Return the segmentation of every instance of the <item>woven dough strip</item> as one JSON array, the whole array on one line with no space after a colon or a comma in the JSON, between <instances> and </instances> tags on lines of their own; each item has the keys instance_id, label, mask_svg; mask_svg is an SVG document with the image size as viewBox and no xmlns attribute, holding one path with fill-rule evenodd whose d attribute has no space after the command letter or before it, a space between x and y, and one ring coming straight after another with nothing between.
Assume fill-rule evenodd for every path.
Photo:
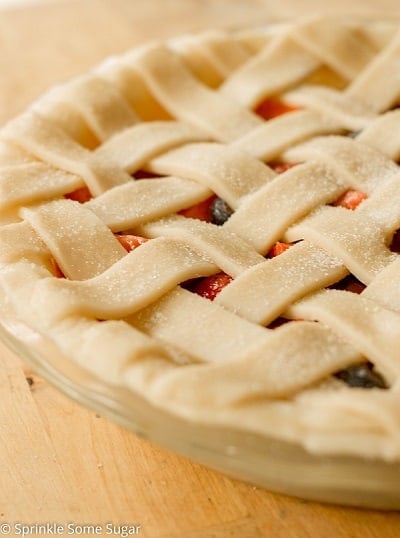
<instances>
[{"instance_id":1,"label":"woven dough strip","mask_svg":"<svg viewBox=\"0 0 400 538\"><path fill-rule=\"evenodd\" d=\"M153 44L109 61L90 73L58 88L33 105L32 109L9 123L0 133L0 205L11 222L0 229L1 253L0 283L17 315L53 339L63 352L111 383L127 385L157 405L194 420L232 425L298 442L317 452L355 452L392 459L400 457L400 422L398 414L399 343L398 256L387 248L400 220L394 197L398 184L398 135L388 146L376 138L388 127L399 133L397 112L389 112L378 118L375 113L389 109L399 97L398 81L391 75L386 93L380 93L380 74L390 72L398 51L399 38L390 26L385 38L373 29L337 25L334 41L325 21L312 20L291 28L284 25L274 33L255 32L252 38L218 33L168 44ZM367 399L361 390L347 388L329 376L364 359L371 359L392 386L385 391L370 390ZM176 213L208 198L214 192L236 211L223 227L179 217ZM222 270L234 277L213 303L178 286L189 279L212 274ZM258 103L279 92L286 101L303 109L266 122L253 112ZM354 213L328 206L351 186L370 196ZM368 285L361 296L338 290L323 290L351 272ZM128 255L112 233L121 231L140 232L151 240ZM300 242L274 260L263 259L272 244L285 236ZM82 205L60 197L86 185L94 198ZM266 163L275 159L302 163L278 176ZM313 320L292 322L273 330L262 327L282 315ZM336 84L325 90L312 83L325 70ZM132 175L143 169L164 177L132 180ZM55 279L50 262L55 259L68 279ZM364 127L356 141L339 135ZM323 408L331 424L321 423L316 411ZM356 247L367 243L372 249L367 256ZM348 443L355 435L369 443ZM366 85L374 87L370 97L365 94ZM310 194L309 185L318 185L318 190ZM278 206L269 205L273 195Z\"/></svg>"}]
</instances>

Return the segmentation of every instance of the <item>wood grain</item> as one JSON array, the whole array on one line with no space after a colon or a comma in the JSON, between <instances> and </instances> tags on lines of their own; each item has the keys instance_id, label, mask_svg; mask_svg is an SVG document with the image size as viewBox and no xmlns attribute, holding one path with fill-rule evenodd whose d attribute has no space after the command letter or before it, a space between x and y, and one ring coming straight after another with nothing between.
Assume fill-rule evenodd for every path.
<instances>
[{"instance_id":1,"label":"wood grain","mask_svg":"<svg viewBox=\"0 0 400 538\"><path fill-rule=\"evenodd\" d=\"M227 478L176 455L157 448L120 427L69 400L31 372L14 354L0 345L0 521L21 521L29 524L46 522L103 524L107 522L141 524L140 536L167 538L201 538L246 537L300 538L334 536L338 538L398 538L400 534L400 514L360 510L323 505L273 494ZM87 0L37 6L0 13L0 123L21 110L48 86L86 69L106 55L119 52L145 40L206 28L245 25L321 11L331 14L343 14L348 6L348 0L336 0L334 4L315 0L247 1L215 0L141 0L133 2L126 0ZM399 14L396 0L365 1L352 0L351 13L369 16Z\"/></svg>"}]
</instances>

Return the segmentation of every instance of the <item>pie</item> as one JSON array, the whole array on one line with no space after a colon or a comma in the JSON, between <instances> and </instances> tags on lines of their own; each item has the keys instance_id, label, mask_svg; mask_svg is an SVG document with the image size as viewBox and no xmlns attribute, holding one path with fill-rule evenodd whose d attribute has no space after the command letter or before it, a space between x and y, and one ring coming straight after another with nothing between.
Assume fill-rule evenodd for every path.
<instances>
[{"instance_id":1,"label":"pie","mask_svg":"<svg viewBox=\"0 0 400 538\"><path fill-rule=\"evenodd\" d=\"M106 61L89 72L52 89L0 130L0 282L5 309L56 345L62 354L113 387L124 387L156 407L194 423L221 425L299 445L311 454L348 456L393 462L400 461L400 108L400 35L395 24L347 22L314 18L243 31L212 31L145 45Z\"/></svg>"}]
</instances>

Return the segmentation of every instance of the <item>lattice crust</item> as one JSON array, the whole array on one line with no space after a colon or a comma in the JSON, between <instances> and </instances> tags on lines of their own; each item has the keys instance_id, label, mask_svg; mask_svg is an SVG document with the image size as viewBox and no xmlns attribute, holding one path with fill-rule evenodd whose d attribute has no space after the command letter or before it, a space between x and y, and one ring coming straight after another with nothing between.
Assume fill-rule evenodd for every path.
<instances>
[{"instance_id":1,"label":"lattice crust","mask_svg":"<svg viewBox=\"0 0 400 538\"><path fill-rule=\"evenodd\" d=\"M164 43L154 43L108 60L89 73L50 91L0 131L0 243L0 282L12 312L34 328L51 338L63 353L110 384L127 386L160 407L195 421L229 425L300 443L316 453L349 453L393 459L400 459L400 258L389 247L394 233L400 228L400 167L400 112L392 109L400 103L400 35L391 24L346 24L314 18L297 24L286 24L239 33L209 32ZM332 374L368 359L388 382L388 390L349 388ZM227 202L234 211L222 227L178 214L215 194ZM179 285L189 280L222 272L234 278L212 302ZM254 111L266 98L278 98L297 109L266 121ZM354 211L331 205L350 188L360 190L369 197ZM129 232L151 239L128 254L114 234ZM351 272L366 286L360 295L332 287ZM272 259L265 257L276 241L296 242L286 252ZM81 204L64 195L86 186L93 198ZM268 164L275 160L298 164L279 174ZM274 329L267 327L281 318L294 319ZM59 279L54 271L54 260L65 276ZM143 170L156 177L132 178Z\"/></svg>"}]
</instances>

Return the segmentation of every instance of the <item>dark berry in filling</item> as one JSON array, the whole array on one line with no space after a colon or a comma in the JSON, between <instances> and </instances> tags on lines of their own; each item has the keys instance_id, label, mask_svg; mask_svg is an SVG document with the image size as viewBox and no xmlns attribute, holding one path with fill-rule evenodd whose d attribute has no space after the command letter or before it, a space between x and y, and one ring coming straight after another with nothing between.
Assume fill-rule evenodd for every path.
<instances>
[{"instance_id":1,"label":"dark berry in filling","mask_svg":"<svg viewBox=\"0 0 400 538\"><path fill-rule=\"evenodd\" d=\"M360 135L362 131L363 130L355 130L357 131L352 131L348 133L347 132L347 137L354 139L358 137L358 135Z\"/></svg>"},{"instance_id":2,"label":"dark berry in filling","mask_svg":"<svg viewBox=\"0 0 400 538\"><path fill-rule=\"evenodd\" d=\"M397 230L394 235L390 246L390 250L393 252L398 253L400 254L400 230Z\"/></svg>"},{"instance_id":3,"label":"dark berry in filling","mask_svg":"<svg viewBox=\"0 0 400 538\"><path fill-rule=\"evenodd\" d=\"M216 198L213 202L210 208L211 222L217 225L223 225L229 218L232 215L233 211L229 205L221 198Z\"/></svg>"},{"instance_id":4,"label":"dark berry in filling","mask_svg":"<svg viewBox=\"0 0 400 538\"><path fill-rule=\"evenodd\" d=\"M349 275L332 286L330 287L334 289L344 290L359 294L364 290L366 286L361 282L353 275Z\"/></svg>"},{"instance_id":5,"label":"dark berry in filling","mask_svg":"<svg viewBox=\"0 0 400 538\"><path fill-rule=\"evenodd\" d=\"M275 329L289 322L291 320L285 319L287 318L278 317L268 325L268 328L271 329Z\"/></svg>"},{"instance_id":6,"label":"dark berry in filling","mask_svg":"<svg viewBox=\"0 0 400 538\"><path fill-rule=\"evenodd\" d=\"M373 388L385 389L388 388L386 382L380 374L373 370L371 363L365 363L363 364L353 365L336 373L335 376L343 381L351 387L366 388L364 389Z\"/></svg>"},{"instance_id":7,"label":"dark berry in filling","mask_svg":"<svg viewBox=\"0 0 400 538\"><path fill-rule=\"evenodd\" d=\"M141 179L149 179L161 177L163 177L158 174L157 174L143 170L137 170L133 175L134 179L138 180Z\"/></svg>"}]
</instances>

